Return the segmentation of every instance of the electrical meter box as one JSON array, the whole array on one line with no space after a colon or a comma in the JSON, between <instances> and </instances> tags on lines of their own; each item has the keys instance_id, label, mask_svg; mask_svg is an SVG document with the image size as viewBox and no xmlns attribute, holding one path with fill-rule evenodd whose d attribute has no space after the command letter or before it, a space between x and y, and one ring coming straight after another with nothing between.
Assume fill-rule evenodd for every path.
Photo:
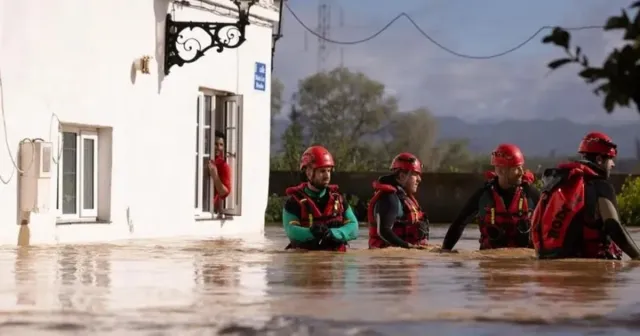
<instances>
[{"instance_id":1,"label":"electrical meter box","mask_svg":"<svg viewBox=\"0 0 640 336\"><path fill-rule=\"evenodd\" d=\"M51 142L24 142L20 145L19 166L21 172L20 176L19 195L21 212L28 212L41 213L49 211L51 179L53 172L53 146Z\"/></svg>"}]
</instances>

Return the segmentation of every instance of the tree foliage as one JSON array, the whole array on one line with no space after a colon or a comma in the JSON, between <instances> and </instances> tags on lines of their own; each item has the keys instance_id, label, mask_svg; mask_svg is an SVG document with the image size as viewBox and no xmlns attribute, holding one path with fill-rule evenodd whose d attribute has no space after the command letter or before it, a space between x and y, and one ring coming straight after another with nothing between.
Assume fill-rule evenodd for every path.
<instances>
[{"instance_id":1,"label":"tree foliage","mask_svg":"<svg viewBox=\"0 0 640 336\"><path fill-rule=\"evenodd\" d=\"M362 156L362 148L367 136L375 135L398 110L396 97L386 95L384 85L371 79L359 72L353 72L346 68L337 68L332 71L315 74L301 81L293 98L294 103L303 115L310 134L312 143L320 143L331 150L338 168L344 170L350 170L358 165L357 159Z\"/></svg>"},{"instance_id":2,"label":"tree foliage","mask_svg":"<svg viewBox=\"0 0 640 336\"><path fill-rule=\"evenodd\" d=\"M272 169L296 171L299 158L306 145L313 144L320 144L328 148L332 153L336 162L336 169L343 171L383 171L388 169L391 159L400 152L411 152L419 157L429 171L456 171L461 164L463 170L474 163L473 159L467 148L468 142L461 140L450 141L436 146L437 124L434 117L427 108L420 108L407 112L399 112L397 98L387 94L384 85L359 72L354 72L344 68L338 68L331 71L314 74L300 81L297 89L292 98L292 110L289 116L291 123L281 138L283 147L272 163Z\"/></svg>"},{"instance_id":3,"label":"tree foliage","mask_svg":"<svg viewBox=\"0 0 640 336\"><path fill-rule=\"evenodd\" d=\"M390 155L394 155L401 152L409 152L414 154L424 163L426 167L430 167L428 163L432 161L433 149L436 139L437 124L432 114L425 108L421 108L416 110L395 115L388 127L389 135L389 140L386 147Z\"/></svg>"},{"instance_id":4,"label":"tree foliage","mask_svg":"<svg viewBox=\"0 0 640 336\"><path fill-rule=\"evenodd\" d=\"M273 118L281 114L284 102L283 100L284 88L284 84L277 78L272 78L271 83L271 117Z\"/></svg>"},{"instance_id":5,"label":"tree foliage","mask_svg":"<svg viewBox=\"0 0 640 336\"><path fill-rule=\"evenodd\" d=\"M271 84L271 110L270 119L271 127L273 127L275 117L281 114L283 105L283 101L284 85L279 79L272 77ZM274 141L273 136L273 132L271 138L272 145Z\"/></svg>"},{"instance_id":6,"label":"tree foliage","mask_svg":"<svg viewBox=\"0 0 640 336\"><path fill-rule=\"evenodd\" d=\"M275 170L296 171L299 169L299 160L302 153L306 147L304 136L304 127L301 118L301 114L293 104L289 115L290 122L291 122L281 137L283 148L282 152L276 156L271 165Z\"/></svg>"},{"instance_id":7,"label":"tree foliage","mask_svg":"<svg viewBox=\"0 0 640 336\"><path fill-rule=\"evenodd\" d=\"M640 113L640 62L640 10L640 1L635 1L629 8L636 10L635 18L630 18L627 12L623 8L620 16L609 17L604 27L604 31L624 30L623 44L620 48L616 48L610 53L601 66L592 66L580 46L571 47L571 34L560 27L555 27L551 33L543 38L542 43L556 45L564 50L566 57L552 61L547 66L553 70L568 64L578 64L581 68L579 75L588 84L597 85L593 92L598 96L603 95L603 106L608 113L612 113L616 107L628 107L633 103Z\"/></svg>"},{"instance_id":8,"label":"tree foliage","mask_svg":"<svg viewBox=\"0 0 640 336\"><path fill-rule=\"evenodd\" d=\"M434 148L433 163L432 171L447 172L451 172L472 171L476 168L485 168L483 164L476 161L468 148L469 144L469 139L453 139L442 143L436 148ZM489 161L483 157L484 161Z\"/></svg>"},{"instance_id":9,"label":"tree foliage","mask_svg":"<svg viewBox=\"0 0 640 336\"><path fill-rule=\"evenodd\" d=\"M640 225L640 178L630 176L626 180L618 197L618 206L620 214L620 218L622 223L629 226L636 226Z\"/></svg>"}]
</instances>

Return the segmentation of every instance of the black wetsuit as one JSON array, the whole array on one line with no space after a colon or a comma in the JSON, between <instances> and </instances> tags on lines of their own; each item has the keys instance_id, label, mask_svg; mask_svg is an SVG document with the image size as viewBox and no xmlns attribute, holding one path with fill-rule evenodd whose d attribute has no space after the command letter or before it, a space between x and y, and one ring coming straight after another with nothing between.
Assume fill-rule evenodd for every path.
<instances>
[{"instance_id":1,"label":"black wetsuit","mask_svg":"<svg viewBox=\"0 0 640 336\"><path fill-rule=\"evenodd\" d=\"M401 200L396 193L382 193L379 197L375 204L374 213L380 215L380 225L378 234L381 238L392 246L407 248L411 248L411 244L410 244L399 237L393 232L393 228L396 221L403 216L403 209ZM404 192L402 188L395 180L395 175L388 175L380 178L379 180L381 183L390 184L402 192ZM428 235L428 222L425 218L425 222L421 224L421 230L426 231L425 234Z\"/></svg>"},{"instance_id":2,"label":"black wetsuit","mask_svg":"<svg viewBox=\"0 0 640 336\"><path fill-rule=\"evenodd\" d=\"M485 185L473 193L449 228L446 234L442 245L442 249L451 250L459 240L471 216L478 214L480 218L484 218L484 208L483 204L487 202L492 202L492 196L489 189ZM539 200L540 194L536 188L528 184L522 184L523 191L528 201L529 208L532 212ZM503 200L507 207L511 202L516 192L516 188L505 189L500 188L498 184L494 182L489 182L494 184L494 189Z\"/></svg>"}]
</instances>

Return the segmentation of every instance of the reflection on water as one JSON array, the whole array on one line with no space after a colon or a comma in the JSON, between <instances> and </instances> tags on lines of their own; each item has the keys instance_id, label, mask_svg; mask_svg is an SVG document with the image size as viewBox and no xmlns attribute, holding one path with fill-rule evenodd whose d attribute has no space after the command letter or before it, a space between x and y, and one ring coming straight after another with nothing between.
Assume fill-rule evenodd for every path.
<instances>
[{"instance_id":1,"label":"reflection on water","mask_svg":"<svg viewBox=\"0 0 640 336\"><path fill-rule=\"evenodd\" d=\"M535 316L546 316L546 314L568 316L572 314L601 314L615 309L617 299L615 292L616 288L628 285L629 279L621 278L619 273L632 271L638 264L604 261L569 260L565 261L506 262L502 260L484 260L478 262L479 278L478 286L470 291L478 296L474 300L508 301L512 303L518 303L527 308L526 313ZM541 312L530 314L531 307ZM559 312L555 310L561 307L566 307L565 311ZM552 309L545 313L545 308Z\"/></svg>"},{"instance_id":2,"label":"reflection on water","mask_svg":"<svg viewBox=\"0 0 640 336\"><path fill-rule=\"evenodd\" d=\"M307 290L311 290L315 293L322 294L324 290L334 287L334 280L341 279L340 272L342 268L340 263L335 261L340 257L334 254L324 257L314 263L310 262L307 255L299 254L290 254L282 265L284 274L283 284L287 287L299 288L303 288Z\"/></svg>"},{"instance_id":3,"label":"reflection on water","mask_svg":"<svg viewBox=\"0 0 640 336\"><path fill-rule=\"evenodd\" d=\"M459 243L460 253L451 254L395 249L368 251L364 239L353 244L355 249L347 253L282 251L286 242L279 229L269 229L266 238L254 240L169 241L140 242L115 245L87 245L9 248L0 249L0 268L4 273L0 278L0 331L4 334L43 334L78 333L184 335L217 333L232 335L302 334L311 335L424 335L425 328L439 335L467 335L482 332L498 334L529 332L550 335L582 334L587 328L593 335L625 335L629 330L638 332L634 325L640 315L639 292L635 289L640 282L639 264L630 262L570 260L560 261L536 261L530 249L511 249L476 251L477 239L472 232ZM432 233L440 241L445 229L435 228ZM612 323L628 329L611 329Z\"/></svg>"},{"instance_id":4,"label":"reflection on water","mask_svg":"<svg viewBox=\"0 0 640 336\"><path fill-rule=\"evenodd\" d=\"M90 311L89 312L105 310L110 287L110 248L101 246L89 248L83 248L72 246L63 246L58 249L58 261L57 278L60 284L58 295L59 304L62 309Z\"/></svg>"},{"instance_id":5,"label":"reflection on water","mask_svg":"<svg viewBox=\"0 0 640 336\"><path fill-rule=\"evenodd\" d=\"M363 283L369 283L369 286L379 294L384 294L398 296L413 294L417 293L420 285L419 278L419 270L423 267L427 267L426 263L411 259L407 260L401 257L392 257L388 258L372 258L370 263L361 266L362 270Z\"/></svg>"},{"instance_id":6,"label":"reflection on water","mask_svg":"<svg viewBox=\"0 0 640 336\"><path fill-rule=\"evenodd\" d=\"M207 242L192 249L203 251L195 255L194 260L194 280L198 287L202 289L210 287L234 288L238 286L240 281L239 276L240 267L242 263L241 255L233 255L229 254L227 260L222 260L216 257L221 253L214 251L209 251L211 247L217 245L217 249L222 249L233 248L240 243L236 240L220 240L216 242Z\"/></svg>"}]
</instances>

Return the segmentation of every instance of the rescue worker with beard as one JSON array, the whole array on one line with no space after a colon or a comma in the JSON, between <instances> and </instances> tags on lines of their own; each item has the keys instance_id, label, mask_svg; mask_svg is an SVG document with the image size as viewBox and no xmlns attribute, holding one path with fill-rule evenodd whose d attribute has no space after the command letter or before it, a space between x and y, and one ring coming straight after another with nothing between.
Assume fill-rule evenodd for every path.
<instances>
[{"instance_id":1,"label":"rescue worker with beard","mask_svg":"<svg viewBox=\"0 0 640 336\"><path fill-rule=\"evenodd\" d=\"M512 144L501 144L491 153L491 164L496 170L486 173L487 183L473 194L449 228L442 245L442 251L451 251L462 235L468 219L472 215L477 214L480 232L480 250L499 248L524 248L531 247L529 235L531 226L530 217L539 199L539 191L532 185L534 178L532 172L523 170L524 157L520 149Z\"/></svg>"},{"instance_id":2,"label":"rescue worker with beard","mask_svg":"<svg viewBox=\"0 0 640 336\"><path fill-rule=\"evenodd\" d=\"M335 165L332 155L323 146L311 146L302 154L300 165L303 183L287 189L286 193L289 197L284 206L283 213L283 226L290 243L287 248L311 250L346 251L348 242L357 239L359 230L358 221L350 206L340 193L337 185L330 185L331 174Z\"/></svg>"},{"instance_id":3,"label":"rescue worker with beard","mask_svg":"<svg viewBox=\"0 0 640 336\"><path fill-rule=\"evenodd\" d=\"M623 250L631 259L640 259L640 250L620 221L617 209L617 200L613 186L608 180L611 170L615 166L614 160L617 155L617 146L606 133L590 132L580 142L578 153L582 155L582 160L561 164L556 168L546 170L543 175L544 184L541 201L535 210L532 220L533 225L531 231L532 241L538 258L543 259L574 258L621 259Z\"/></svg>"},{"instance_id":4,"label":"rescue worker with beard","mask_svg":"<svg viewBox=\"0 0 640 336\"><path fill-rule=\"evenodd\" d=\"M392 247L400 247L410 249L425 249L429 236L429 222L414 196L421 181L422 164L417 157L409 153L401 153L394 158L391 165L392 174L383 176L373 183L375 193L368 205L369 239L369 249Z\"/></svg>"}]
</instances>

